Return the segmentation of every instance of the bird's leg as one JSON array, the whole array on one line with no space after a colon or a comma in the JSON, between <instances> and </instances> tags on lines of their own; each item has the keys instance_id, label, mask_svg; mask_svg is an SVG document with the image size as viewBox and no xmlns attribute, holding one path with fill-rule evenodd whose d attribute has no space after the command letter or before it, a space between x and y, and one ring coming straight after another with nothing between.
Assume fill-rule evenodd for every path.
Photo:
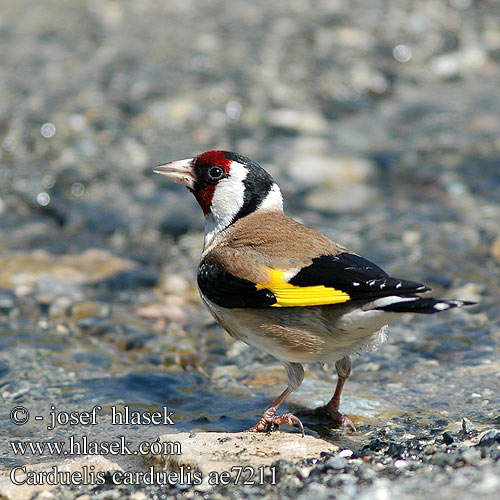
<instances>
[{"instance_id":1,"label":"bird's leg","mask_svg":"<svg viewBox=\"0 0 500 500\"><path fill-rule=\"evenodd\" d=\"M281 403L287 398L292 391L288 386L271 404L265 411L257 424L249 429L250 432L263 432L273 425L280 425L284 424L293 425L297 425L301 430L303 436L304 434L304 430L303 425L299 419L291 413L287 413L282 415L276 415L276 412Z\"/></svg>"},{"instance_id":2,"label":"bird's leg","mask_svg":"<svg viewBox=\"0 0 500 500\"><path fill-rule=\"evenodd\" d=\"M349 357L344 357L336 362L335 366L337 371L338 377L337 383L334 394L330 401L325 406L323 410L332 420L342 426L352 428L355 432L356 428L350 419L339 411L340 398L343 387L346 381L349 377L351 373L351 367L352 365Z\"/></svg>"},{"instance_id":3,"label":"bird's leg","mask_svg":"<svg viewBox=\"0 0 500 500\"><path fill-rule=\"evenodd\" d=\"M325 413L335 422L342 426L352 428L350 429L357 430L352 422L347 416L342 414L339 410L340 396L343 386L347 378L339 376L334 394L331 400L327 404L324 408Z\"/></svg>"},{"instance_id":4,"label":"bird's leg","mask_svg":"<svg viewBox=\"0 0 500 500\"><path fill-rule=\"evenodd\" d=\"M303 425L297 417L290 413L277 416L276 412L280 404L295 390L301 385L304 377L304 371L301 363L284 362L284 366L287 374L288 383L287 387L266 410L258 423L248 430L254 432L262 432L274 425L280 425L285 424L298 426L304 437L304 430Z\"/></svg>"}]
</instances>

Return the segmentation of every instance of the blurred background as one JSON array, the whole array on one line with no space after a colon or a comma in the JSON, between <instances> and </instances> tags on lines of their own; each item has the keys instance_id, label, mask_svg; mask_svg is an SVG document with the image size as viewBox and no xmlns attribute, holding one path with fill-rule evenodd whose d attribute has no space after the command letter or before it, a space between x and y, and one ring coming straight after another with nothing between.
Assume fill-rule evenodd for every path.
<instances>
[{"instance_id":1,"label":"blurred background","mask_svg":"<svg viewBox=\"0 0 500 500\"><path fill-rule=\"evenodd\" d=\"M0 424L17 436L40 436L40 426L13 427L7 409L19 402L38 412L48 410L48 402L67 409L127 404L140 408L173 407L181 428L240 430L250 426L286 380L281 366L272 359L229 340L204 311L195 288L196 267L202 244L203 216L190 193L152 173L153 166L215 148L231 149L253 158L271 172L283 190L287 212L382 266L394 275L427 283L438 295L480 301L476 307L437 316L402 320L391 328L391 340L380 351L356 358L353 377L346 387L343 409L359 417L358 426L394 418L424 410L426 419L466 415L486 424L499 420L500 276L500 6L496 0L324 0L230 0L168 2L24 0L3 3L0 12L0 301ZM330 398L334 383L333 368L309 367L307 380L289 405L313 407ZM10 465L19 459L6 455L3 463Z\"/></svg>"}]
</instances>

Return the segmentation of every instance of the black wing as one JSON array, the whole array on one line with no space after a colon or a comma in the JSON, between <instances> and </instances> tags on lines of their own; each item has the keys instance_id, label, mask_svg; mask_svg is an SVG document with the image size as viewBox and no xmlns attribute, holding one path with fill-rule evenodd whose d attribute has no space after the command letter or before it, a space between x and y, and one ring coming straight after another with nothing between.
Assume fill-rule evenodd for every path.
<instances>
[{"instance_id":1,"label":"black wing","mask_svg":"<svg viewBox=\"0 0 500 500\"><path fill-rule=\"evenodd\" d=\"M357 255L345 252L337 255L326 255L314 258L311 264L303 268L287 282L284 277L287 271L266 268L272 277L269 282L257 283L235 276L229 272L219 263L203 260L200 265L198 275L198 286L204 296L219 306L229 308L299 307L329 305L355 300L369 300L381 297L395 295L405 296L428 291L428 287L419 283L390 277L386 272L371 262Z\"/></svg>"},{"instance_id":2,"label":"black wing","mask_svg":"<svg viewBox=\"0 0 500 500\"><path fill-rule=\"evenodd\" d=\"M216 304L222 307L229 308L260 308L270 306L276 302L276 298L272 292L266 289L257 289L256 284L251 281L237 277L228 272L220 265L203 260L200 264L198 272L198 286L203 295Z\"/></svg>"},{"instance_id":3,"label":"black wing","mask_svg":"<svg viewBox=\"0 0 500 500\"><path fill-rule=\"evenodd\" d=\"M344 252L334 256L326 255L313 259L312 264L304 268L289 280L290 284L301 287L320 285L330 288L341 290L349 295L351 300L364 300L393 295L410 295L416 293L421 293L431 289L425 285L411 281L391 277L380 267L366 259L355 254Z\"/></svg>"}]
</instances>

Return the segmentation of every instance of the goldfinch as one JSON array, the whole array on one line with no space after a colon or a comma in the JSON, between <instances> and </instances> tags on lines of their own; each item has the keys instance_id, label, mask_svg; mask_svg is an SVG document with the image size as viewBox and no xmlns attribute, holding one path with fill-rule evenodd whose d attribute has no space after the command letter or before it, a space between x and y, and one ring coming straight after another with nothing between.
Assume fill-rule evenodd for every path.
<instances>
[{"instance_id":1,"label":"goldfinch","mask_svg":"<svg viewBox=\"0 0 500 500\"><path fill-rule=\"evenodd\" d=\"M279 188L269 173L249 158L230 151L211 150L192 158L167 163L156 167L155 172L185 186L193 193L205 216L204 248L199 265L197 279L200 296L212 315L231 336L268 353L283 362L287 376L287 387L271 404L258 422L250 431L261 432L281 424L296 425L303 431L302 422L291 413L276 415L277 409L290 393L298 389L304 378L303 362L335 362L338 379L333 397L321 410L338 424L354 429L352 422L339 411L340 396L344 384L351 372L350 355L365 350L372 350L384 343L387 324L405 313L434 313L472 303L455 300L441 300L418 296L430 288L422 284L391 277L378 266L332 241L319 232L301 224L283 213L283 199Z\"/></svg>"}]
</instances>

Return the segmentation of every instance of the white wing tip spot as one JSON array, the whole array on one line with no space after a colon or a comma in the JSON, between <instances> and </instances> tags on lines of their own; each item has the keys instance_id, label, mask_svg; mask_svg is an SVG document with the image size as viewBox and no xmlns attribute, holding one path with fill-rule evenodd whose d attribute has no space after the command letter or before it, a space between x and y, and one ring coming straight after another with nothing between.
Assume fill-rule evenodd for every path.
<instances>
[{"instance_id":1,"label":"white wing tip spot","mask_svg":"<svg viewBox=\"0 0 500 500\"><path fill-rule=\"evenodd\" d=\"M438 311L441 311L449 309L451 306L447 303L443 302L439 302L434 305L434 309Z\"/></svg>"}]
</instances>

